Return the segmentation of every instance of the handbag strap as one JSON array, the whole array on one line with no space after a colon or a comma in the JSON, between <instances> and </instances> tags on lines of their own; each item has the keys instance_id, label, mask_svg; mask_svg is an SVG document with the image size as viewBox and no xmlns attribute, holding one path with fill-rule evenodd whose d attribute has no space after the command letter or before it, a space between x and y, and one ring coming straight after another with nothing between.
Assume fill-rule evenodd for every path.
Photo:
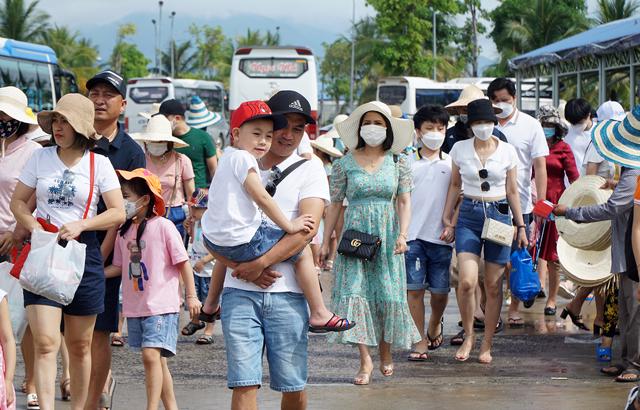
<instances>
[{"instance_id":1,"label":"handbag strap","mask_svg":"<svg viewBox=\"0 0 640 410\"><path fill-rule=\"evenodd\" d=\"M87 219L90 209L93 195L94 191L95 173L95 154L91 150L89 154L90 158L90 173L89 188L90 186L88 198L84 214L83 215L83 219Z\"/></svg>"}]
</instances>

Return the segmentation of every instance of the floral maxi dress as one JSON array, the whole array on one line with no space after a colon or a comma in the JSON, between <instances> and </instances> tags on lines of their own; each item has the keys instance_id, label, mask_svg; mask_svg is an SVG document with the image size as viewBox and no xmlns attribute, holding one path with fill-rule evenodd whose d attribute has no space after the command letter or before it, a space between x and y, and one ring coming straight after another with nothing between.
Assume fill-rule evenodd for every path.
<instances>
[{"instance_id":1,"label":"floral maxi dress","mask_svg":"<svg viewBox=\"0 0 640 410\"><path fill-rule=\"evenodd\" d=\"M411 170L404 156L396 157L387 153L380 168L371 174L365 171L350 153L338 161L334 162L331 179L331 202L342 202L346 195L349 203L345 215L344 231L351 229L381 237L382 244L375 258L371 261L338 255L335 264L335 281L332 294L333 305L336 314L356 321L357 325L349 331L331 334L328 339L332 342L360 344L376 347L381 339L397 347L407 349L422 339L408 310L404 256L392 254L399 234L398 218L395 207L396 195L411 192L412 181Z\"/></svg>"}]
</instances>

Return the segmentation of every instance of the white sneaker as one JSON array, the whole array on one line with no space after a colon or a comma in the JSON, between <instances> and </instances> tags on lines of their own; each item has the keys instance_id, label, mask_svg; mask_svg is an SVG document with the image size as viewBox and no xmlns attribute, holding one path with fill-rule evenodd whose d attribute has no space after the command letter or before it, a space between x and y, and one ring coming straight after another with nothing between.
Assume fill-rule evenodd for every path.
<instances>
[{"instance_id":1,"label":"white sneaker","mask_svg":"<svg viewBox=\"0 0 640 410\"><path fill-rule=\"evenodd\" d=\"M635 410L635 408L634 401L637 399L639 387L637 386L631 389L628 396L627 403L625 407L625 410Z\"/></svg>"}]
</instances>

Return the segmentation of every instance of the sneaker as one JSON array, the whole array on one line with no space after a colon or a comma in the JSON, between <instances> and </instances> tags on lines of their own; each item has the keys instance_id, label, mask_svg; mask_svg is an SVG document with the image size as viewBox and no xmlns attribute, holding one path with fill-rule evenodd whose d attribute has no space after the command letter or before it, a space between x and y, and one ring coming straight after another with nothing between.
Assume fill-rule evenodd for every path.
<instances>
[{"instance_id":1,"label":"sneaker","mask_svg":"<svg viewBox=\"0 0 640 410\"><path fill-rule=\"evenodd\" d=\"M627 403L625 407L626 410L635 410L635 408L634 401L637 399L639 387L637 386L631 389L628 396Z\"/></svg>"}]
</instances>

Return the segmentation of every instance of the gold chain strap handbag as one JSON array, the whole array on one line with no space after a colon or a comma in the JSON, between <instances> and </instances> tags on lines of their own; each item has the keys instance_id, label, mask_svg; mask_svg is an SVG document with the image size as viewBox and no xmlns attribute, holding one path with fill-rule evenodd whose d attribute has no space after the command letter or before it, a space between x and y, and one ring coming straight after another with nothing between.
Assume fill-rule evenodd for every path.
<instances>
[{"instance_id":1,"label":"gold chain strap handbag","mask_svg":"<svg viewBox=\"0 0 640 410\"><path fill-rule=\"evenodd\" d=\"M507 224L487 217L486 208L486 204L483 199L482 203L485 217L481 238L499 245L511 247L514 235L514 228L511 224Z\"/></svg>"},{"instance_id":2,"label":"gold chain strap handbag","mask_svg":"<svg viewBox=\"0 0 640 410\"><path fill-rule=\"evenodd\" d=\"M338 253L344 256L353 257L369 261L374 259L381 245L381 240L379 237L351 229L344 232L338 247Z\"/></svg>"}]
</instances>

